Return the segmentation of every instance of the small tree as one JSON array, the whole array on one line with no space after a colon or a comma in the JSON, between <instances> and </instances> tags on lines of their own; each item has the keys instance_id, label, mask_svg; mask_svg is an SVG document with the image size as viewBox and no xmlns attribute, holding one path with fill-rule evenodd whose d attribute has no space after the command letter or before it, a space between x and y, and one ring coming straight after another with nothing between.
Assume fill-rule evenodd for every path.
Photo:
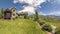
<instances>
[{"instance_id":1,"label":"small tree","mask_svg":"<svg viewBox=\"0 0 60 34\"><path fill-rule=\"evenodd\" d=\"M27 19L28 14L27 11L24 15L24 19Z\"/></svg>"},{"instance_id":2,"label":"small tree","mask_svg":"<svg viewBox=\"0 0 60 34\"><path fill-rule=\"evenodd\" d=\"M3 11L3 7L0 12L0 17L3 17L4 9Z\"/></svg>"},{"instance_id":3,"label":"small tree","mask_svg":"<svg viewBox=\"0 0 60 34\"><path fill-rule=\"evenodd\" d=\"M34 21L40 22L39 21L39 15L37 11L35 11L35 16Z\"/></svg>"}]
</instances>

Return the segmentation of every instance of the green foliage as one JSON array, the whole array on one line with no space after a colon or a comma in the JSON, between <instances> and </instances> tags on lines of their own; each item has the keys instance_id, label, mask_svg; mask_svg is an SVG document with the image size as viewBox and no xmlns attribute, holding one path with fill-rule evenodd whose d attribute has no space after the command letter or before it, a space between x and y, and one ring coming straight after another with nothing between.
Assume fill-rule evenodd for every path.
<instances>
[{"instance_id":1,"label":"green foliage","mask_svg":"<svg viewBox=\"0 0 60 34\"><path fill-rule=\"evenodd\" d=\"M60 34L60 30L59 29L56 33L56 34Z\"/></svg>"},{"instance_id":2,"label":"green foliage","mask_svg":"<svg viewBox=\"0 0 60 34\"><path fill-rule=\"evenodd\" d=\"M46 23L44 22L39 22L40 25L44 25Z\"/></svg>"},{"instance_id":3,"label":"green foliage","mask_svg":"<svg viewBox=\"0 0 60 34\"><path fill-rule=\"evenodd\" d=\"M35 17L34 21L40 22L39 21L39 15L37 11L35 11Z\"/></svg>"},{"instance_id":4,"label":"green foliage","mask_svg":"<svg viewBox=\"0 0 60 34\"><path fill-rule=\"evenodd\" d=\"M42 29L50 32L52 31L52 28L50 24L45 24Z\"/></svg>"},{"instance_id":5,"label":"green foliage","mask_svg":"<svg viewBox=\"0 0 60 34\"><path fill-rule=\"evenodd\" d=\"M2 17L4 12L3 7L0 12L0 17Z\"/></svg>"},{"instance_id":6,"label":"green foliage","mask_svg":"<svg viewBox=\"0 0 60 34\"><path fill-rule=\"evenodd\" d=\"M40 19L40 21L45 22L45 23L48 23L52 25L55 25L56 26L56 31L58 31L60 29L60 20L59 19L60 19L60 18L59 19L58 18L46 17L46 16L42 16L41 14L39 19ZM59 21L58 20L59 20Z\"/></svg>"},{"instance_id":7,"label":"green foliage","mask_svg":"<svg viewBox=\"0 0 60 34\"><path fill-rule=\"evenodd\" d=\"M59 19L57 18L48 17L41 15L39 16L39 20L40 22L38 23L43 24L42 22L48 23L52 25L55 25L56 27L56 32L58 32L60 28L60 17Z\"/></svg>"},{"instance_id":8,"label":"green foliage","mask_svg":"<svg viewBox=\"0 0 60 34\"><path fill-rule=\"evenodd\" d=\"M27 19L28 18L28 14L27 11L24 15L24 19Z\"/></svg>"},{"instance_id":9,"label":"green foliage","mask_svg":"<svg viewBox=\"0 0 60 34\"><path fill-rule=\"evenodd\" d=\"M60 26L56 32L56 34L60 34Z\"/></svg>"}]
</instances>

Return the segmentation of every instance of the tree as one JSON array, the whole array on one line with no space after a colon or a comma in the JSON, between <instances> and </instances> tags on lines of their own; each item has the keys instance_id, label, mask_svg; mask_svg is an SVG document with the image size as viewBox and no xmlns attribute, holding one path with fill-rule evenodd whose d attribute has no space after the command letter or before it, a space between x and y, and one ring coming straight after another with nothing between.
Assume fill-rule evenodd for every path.
<instances>
[{"instance_id":1,"label":"tree","mask_svg":"<svg viewBox=\"0 0 60 34\"><path fill-rule=\"evenodd\" d=\"M35 11L35 16L34 21L40 22L39 21L39 15L37 11Z\"/></svg>"},{"instance_id":2,"label":"tree","mask_svg":"<svg viewBox=\"0 0 60 34\"><path fill-rule=\"evenodd\" d=\"M3 17L4 9L3 11L3 7L0 12L0 17Z\"/></svg>"},{"instance_id":3,"label":"tree","mask_svg":"<svg viewBox=\"0 0 60 34\"><path fill-rule=\"evenodd\" d=\"M27 19L28 14L29 13L25 12L24 17L24 19Z\"/></svg>"}]
</instances>

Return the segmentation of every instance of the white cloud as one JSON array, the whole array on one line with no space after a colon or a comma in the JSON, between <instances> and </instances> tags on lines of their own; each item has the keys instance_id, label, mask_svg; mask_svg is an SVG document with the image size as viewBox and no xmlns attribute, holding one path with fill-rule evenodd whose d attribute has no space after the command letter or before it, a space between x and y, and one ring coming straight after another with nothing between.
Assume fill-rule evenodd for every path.
<instances>
[{"instance_id":1,"label":"white cloud","mask_svg":"<svg viewBox=\"0 0 60 34\"><path fill-rule=\"evenodd\" d=\"M16 3L19 1L15 0L12 2Z\"/></svg>"},{"instance_id":2,"label":"white cloud","mask_svg":"<svg viewBox=\"0 0 60 34\"><path fill-rule=\"evenodd\" d=\"M42 12L39 12L39 15L48 15Z\"/></svg>"},{"instance_id":3,"label":"white cloud","mask_svg":"<svg viewBox=\"0 0 60 34\"><path fill-rule=\"evenodd\" d=\"M47 14L42 12L39 12L39 15L54 15L59 16L60 15L60 11L53 11L55 12L51 12Z\"/></svg>"},{"instance_id":4,"label":"white cloud","mask_svg":"<svg viewBox=\"0 0 60 34\"><path fill-rule=\"evenodd\" d=\"M47 0L14 0L14 3L26 3L32 6L37 6L46 1Z\"/></svg>"},{"instance_id":5,"label":"white cloud","mask_svg":"<svg viewBox=\"0 0 60 34\"><path fill-rule=\"evenodd\" d=\"M14 0L14 3L21 3L21 4L25 3L23 4L27 3L28 5L29 6L24 6L23 5L24 9L20 11L26 12L25 11L29 13L30 14L34 13L32 14L34 14L36 9L36 7L42 8L41 7L40 5L47 0Z\"/></svg>"},{"instance_id":6,"label":"white cloud","mask_svg":"<svg viewBox=\"0 0 60 34\"><path fill-rule=\"evenodd\" d=\"M60 0L46 0L52 4L56 3L59 4L60 2Z\"/></svg>"},{"instance_id":7,"label":"white cloud","mask_svg":"<svg viewBox=\"0 0 60 34\"><path fill-rule=\"evenodd\" d=\"M28 6L24 7L24 9L18 12L28 12L30 14L34 14L35 13L35 9L33 7Z\"/></svg>"},{"instance_id":8,"label":"white cloud","mask_svg":"<svg viewBox=\"0 0 60 34\"><path fill-rule=\"evenodd\" d=\"M52 12L47 15L60 15L60 11L54 11L56 12Z\"/></svg>"}]
</instances>

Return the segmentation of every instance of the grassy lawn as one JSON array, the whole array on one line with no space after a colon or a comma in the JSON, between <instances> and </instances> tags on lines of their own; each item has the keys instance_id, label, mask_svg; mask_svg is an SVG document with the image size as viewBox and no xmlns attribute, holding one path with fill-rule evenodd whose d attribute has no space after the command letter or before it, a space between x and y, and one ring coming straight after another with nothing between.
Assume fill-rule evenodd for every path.
<instances>
[{"instance_id":1,"label":"grassy lawn","mask_svg":"<svg viewBox=\"0 0 60 34\"><path fill-rule=\"evenodd\" d=\"M46 32L42 31L38 25L37 23L36 23L31 20L26 19L22 19L18 18L20 19L10 20L0 20L0 34L46 34Z\"/></svg>"}]
</instances>

